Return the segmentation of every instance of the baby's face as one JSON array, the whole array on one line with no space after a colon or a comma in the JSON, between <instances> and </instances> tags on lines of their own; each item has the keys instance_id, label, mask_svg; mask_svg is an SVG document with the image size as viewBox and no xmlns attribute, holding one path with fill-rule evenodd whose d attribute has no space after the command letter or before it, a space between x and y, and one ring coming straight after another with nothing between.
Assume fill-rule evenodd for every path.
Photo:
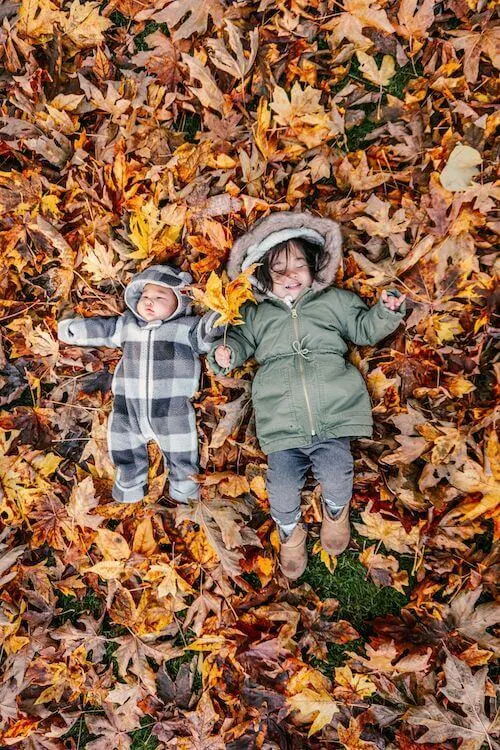
<instances>
[{"instance_id":1,"label":"baby's face","mask_svg":"<svg viewBox=\"0 0 500 750\"><path fill-rule=\"evenodd\" d=\"M305 257L301 250L294 246L292 246L287 256L285 251L280 252L275 259L272 267L270 273L273 284L272 291L275 295L282 299L286 297L290 297L295 300L302 292L311 286L313 279Z\"/></svg>"},{"instance_id":2,"label":"baby's face","mask_svg":"<svg viewBox=\"0 0 500 750\"><path fill-rule=\"evenodd\" d=\"M170 288L151 283L145 285L140 298L137 304L137 311L140 316L147 321L160 320L166 319L174 313L178 305L178 300L176 295Z\"/></svg>"}]
</instances>

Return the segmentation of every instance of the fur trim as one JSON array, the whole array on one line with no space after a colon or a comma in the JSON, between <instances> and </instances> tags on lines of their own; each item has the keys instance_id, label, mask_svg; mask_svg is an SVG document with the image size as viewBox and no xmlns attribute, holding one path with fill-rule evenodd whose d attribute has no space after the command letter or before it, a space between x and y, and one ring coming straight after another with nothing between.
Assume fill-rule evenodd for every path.
<instances>
[{"instance_id":1,"label":"fur trim","mask_svg":"<svg viewBox=\"0 0 500 750\"><path fill-rule=\"evenodd\" d=\"M296 213L286 211L272 214L261 219L254 224L249 231L236 240L231 250L227 268L228 275L232 280L249 265L258 261L273 246L286 239L301 237L324 247L329 259L327 264L322 273L323 282L314 281L312 285L313 289L320 290L329 286L333 283L341 261L341 249L342 241L339 225L332 220L314 216L307 212Z\"/></svg>"}]
</instances>

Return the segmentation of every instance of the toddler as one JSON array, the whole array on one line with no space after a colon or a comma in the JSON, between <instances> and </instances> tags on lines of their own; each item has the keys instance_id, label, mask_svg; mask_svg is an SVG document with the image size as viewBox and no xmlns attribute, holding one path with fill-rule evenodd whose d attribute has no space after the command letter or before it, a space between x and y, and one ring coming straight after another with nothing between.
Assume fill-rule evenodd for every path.
<instances>
[{"instance_id":1,"label":"toddler","mask_svg":"<svg viewBox=\"0 0 500 750\"><path fill-rule=\"evenodd\" d=\"M338 224L306 213L283 212L264 218L233 245L228 265L228 274L232 278L252 264L257 263L252 282L258 304L247 303L243 310L244 325L229 329L226 346L214 346L208 356L213 372L226 374L253 355L260 366L253 381L252 396L256 419L257 434L262 450L268 454L267 484L271 513L278 527L281 541L280 562L282 570L293 581L303 573L307 564L306 531L300 522L300 493L307 471L311 468L322 489L323 519L320 536L322 546L330 555L338 555L347 547L350 536L348 513L353 481L353 460L350 448L350 438L372 435L371 403L363 378L357 369L345 359L348 341L361 345L374 344L395 330L403 318L405 297L396 292L383 292L379 302L370 309L356 294L332 286L341 258L341 238Z\"/></svg>"},{"instance_id":2,"label":"toddler","mask_svg":"<svg viewBox=\"0 0 500 750\"><path fill-rule=\"evenodd\" d=\"M200 372L199 354L208 351L212 343L221 336L212 334L212 315L201 318L190 314L190 301L180 290L191 281L190 275L170 266L155 265L136 275L125 290L126 311L121 316L66 319L58 324L58 336L63 342L77 346L94 346L122 347L123 355L113 375L114 404L108 427L108 441L111 458L117 470L112 495L118 502L131 503L140 501L147 492L148 462L147 443L154 440L162 450L169 472L170 497L179 502L185 503L198 497L198 486L191 476L198 472L198 444L194 410L190 401L198 387Z\"/></svg>"}]
</instances>

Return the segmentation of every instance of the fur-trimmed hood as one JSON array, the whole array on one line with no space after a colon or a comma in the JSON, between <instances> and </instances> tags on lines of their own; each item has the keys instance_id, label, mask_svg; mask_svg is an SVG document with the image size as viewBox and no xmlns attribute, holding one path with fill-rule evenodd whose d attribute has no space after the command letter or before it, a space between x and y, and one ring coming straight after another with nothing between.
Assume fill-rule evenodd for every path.
<instances>
[{"instance_id":1,"label":"fur-trimmed hood","mask_svg":"<svg viewBox=\"0 0 500 750\"><path fill-rule=\"evenodd\" d=\"M232 280L253 263L258 263L267 251L279 243L294 238L300 238L324 248L328 256L328 262L322 272L322 281L313 281L312 289L320 290L329 286L333 283L341 260L341 247L342 241L339 225L332 220L314 216L307 212L278 212L270 215L259 220L242 236L235 242L231 250L227 268L228 275ZM253 285L258 289L256 279L251 277Z\"/></svg>"},{"instance_id":2,"label":"fur-trimmed hood","mask_svg":"<svg viewBox=\"0 0 500 750\"><path fill-rule=\"evenodd\" d=\"M189 298L181 293L181 289L192 281L190 274L168 265L152 265L144 271L134 276L125 291L124 296L125 304L129 309L141 322L143 319L137 312L137 304L145 286L148 284L155 284L170 288L175 294L178 300L178 304L176 309L169 319L174 318L181 314L186 314L191 303Z\"/></svg>"}]
</instances>

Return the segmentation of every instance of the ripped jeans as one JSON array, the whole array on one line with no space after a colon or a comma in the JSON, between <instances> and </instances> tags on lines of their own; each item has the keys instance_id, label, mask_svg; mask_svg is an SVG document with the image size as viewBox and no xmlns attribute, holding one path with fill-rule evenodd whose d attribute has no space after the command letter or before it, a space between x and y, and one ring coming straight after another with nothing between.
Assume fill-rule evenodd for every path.
<instances>
[{"instance_id":1,"label":"ripped jeans","mask_svg":"<svg viewBox=\"0 0 500 750\"><path fill-rule=\"evenodd\" d=\"M353 481L353 459L350 447L350 438L334 438L322 441L315 435L310 445L269 453L268 458L267 487L269 498L271 515L282 533L289 536L301 518L300 497L307 471L310 467L315 478L321 485L324 501L333 516L351 500Z\"/></svg>"}]
</instances>

